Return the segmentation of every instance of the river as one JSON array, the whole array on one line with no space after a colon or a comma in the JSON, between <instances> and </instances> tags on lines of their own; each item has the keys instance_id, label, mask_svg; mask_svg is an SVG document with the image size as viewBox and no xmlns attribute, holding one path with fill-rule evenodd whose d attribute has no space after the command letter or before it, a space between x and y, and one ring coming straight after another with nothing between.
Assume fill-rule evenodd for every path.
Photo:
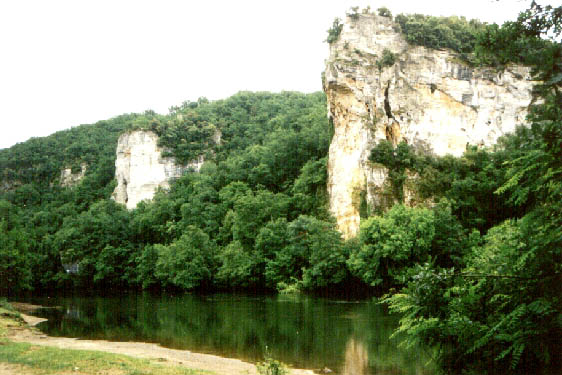
<instances>
[{"instance_id":1,"label":"river","mask_svg":"<svg viewBox=\"0 0 562 375\"><path fill-rule=\"evenodd\" d=\"M39 310L34 314L50 319L37 327L48 335L119 341L132 341L155 342L167 347L231 357L253 362L262 360L266 349L271 356L294 367L318 370L329 369L336 374L372 375L379 374L430 374L434 372L428 363L429 351L418 348L408 349L398 346L399 338L389 338L398 323L398 317L389 315L383 306L373 299L346 300L297 295L257 296L229 294L196 295L192 294L177 296L140 293L115 296L69 296L26 298L21 301L52 307Z\"/></svg>"}]
</instances>

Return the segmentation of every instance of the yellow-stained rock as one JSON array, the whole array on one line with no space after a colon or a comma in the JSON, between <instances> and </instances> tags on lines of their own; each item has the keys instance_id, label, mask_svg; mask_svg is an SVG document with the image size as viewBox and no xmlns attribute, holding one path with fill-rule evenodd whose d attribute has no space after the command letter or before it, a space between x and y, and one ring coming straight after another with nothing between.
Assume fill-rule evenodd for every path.
<instances>
[{"instance_id":1,"label":"yellow-stained rock","mask_svg":"<svg viewBox=\"0 0 562 375\"><path fill-rule=\"evenodd\" d=\"M448 154L461 156L467 145L493 146L501 135L512 132L518 124L524 123L528 107L532 99L530 68L512 65L500 72L490 68L474 68L463 64L453 51L441 51L409 45L390 18L369 14L360 14L357 20L347 19L339 39L330 45L330 55L326 62L324 89L327 95L328 113L334 124L335 133L329 151L328 174L328 190L330 198L330 208L344 237L349 238L358 234L360 218L358 205L353 200L354 192L366 190L368 205L382 207L388 204L388 198L383 194L386 177L386 168L368 162L371 150L377 142L387 139L395 144L404 141L418 149L441 156ZM385 48L396 54L396 64L378 69L376 63Z\"/></svg>"}]
</instances>

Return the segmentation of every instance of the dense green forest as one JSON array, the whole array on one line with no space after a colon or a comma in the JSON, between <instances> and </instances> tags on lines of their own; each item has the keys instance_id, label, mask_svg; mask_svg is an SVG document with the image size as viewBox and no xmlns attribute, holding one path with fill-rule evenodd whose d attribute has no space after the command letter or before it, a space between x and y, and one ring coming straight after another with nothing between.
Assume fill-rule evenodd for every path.
<instances>
[{"instance_id":1,"label":"dense green forest","mask_svg":"<svg viewBox=\"0 0 562 375\"><path fill-rule=\"evenodd\" d=\"M241 92L227 99L210 102L203 98L171 108L168 116L149 112L125 115L30 140L0 151L0 290L2 294L80 287L185 291L190 290L314 291L363 289L384 296L391 309L402 314L400 329L412 346L420 342L438 349L437 363L448 373L549 373L562 369L562 63L561 42L544 36L561 36L562 8L542 7L534 3L517 20L500 26L450 19L440 24L435 17L397 15L396 21L411 43L455 50L472 64L501 66L516 61L534 67L537 100L530 110L528 125L505 137L492 149L469 147L461 158L420 155L407 145L382 142L373 149L370 160L387 166L396 204L389 211L364 216L358 238L343 242L327 209L327 153L333 130L326 114L325 94ZM137 128L155 130L168 153L184 163L204 154L207 160L199 173L188 172L174 183L169 192L159 191L152 202L144 202L130 212L110 199L114 181L115 148L119 134ZM423 204L413 208L402 205L403 187L408 170L418 173L415 189ZM83 162L88 166L85 178L75 187L60 187L61 168L79 169ZM78 264L78 274L66 273L62 264ZM328 41L337 40L339 23L335 22ZM223 135L219 145L210 141L217 130Z\"/></svg>"},{"instance_id":2,"label":"dense green forest","mask_svg":"<svg viewBox=\"0 0 562 375\"><path fill-rule=\"evenodd\" d=\"M2 195L2 284L5 293L32 288L36 290L77 286L192 289L205 287L274 289L304 279L307 288L341 282L345 277L345 257L341 257L340 270L334 274L319 261L324 257L331 258L345 250L326 210L326 157L331 135L324 94L280 93L240 93L228 99L212 102L202 99L171 108L169 115L163 116L150 111L137 115L126 115L92 125L86 125L25 142L0 152L0 163L5 186ZM212 155L200 173L189 173L175 183L170 191L158 193L152 203L142 203L136 210L129 212L109 198L114 188L115 147L119 133L138 128L152 129L159 134L161 145L179 160L187 161L201 154ZM60 170L66 167L78 168L82 162L88 165L85 178L75 187L61 188L59 181ZM62 264L78 264L80 272L76 276L64 272ZM220 128L223 137L219 146L205 142ZM328 248L322 245L332 238L338 238Z\"/></svg>"}]
</instances>

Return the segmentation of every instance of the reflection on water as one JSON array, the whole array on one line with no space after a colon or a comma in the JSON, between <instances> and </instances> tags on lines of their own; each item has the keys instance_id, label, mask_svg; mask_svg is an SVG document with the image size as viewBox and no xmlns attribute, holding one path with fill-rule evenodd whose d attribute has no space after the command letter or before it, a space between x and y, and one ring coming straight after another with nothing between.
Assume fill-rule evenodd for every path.
<instances>
[{"instance_id":1,"label":"reflection on water","mask_svg":"<svg viewBox=\"0 0 562 375\"><path fill-rule=\"evenodd\" d=\"M343 301L305 296L246 296L222 294L207 295L155 296L148 294L133 294L124 296L102 297L60 297L47 299L33 298L25 301L48 306L61 306L56 309L44 309L39 313L50 320L40 324L39 328L50 335L119 341L135 341L154 342L169 347L209 353L251 361L262 360L266 345L272 356L294 367L320 370L326 368L340 374L429 374L433 372L425 365L427 358L418 351L399 348L396 341L388 339L397 324L397 317L388 315L382 306L375 301Z\"/></svg>"},{"instance_id":2,"label":"reflection on water","mask_svg":"<svg viewBox=\"0 0 562 375\"><path fill-rule=\"evenodd\" d=\"M342 371L342 375L364 375L368 374L368 353L363 342L358 341L354 338L350 338L346 345L345 356L345 362Z\"/></svg>"}]
</instances>

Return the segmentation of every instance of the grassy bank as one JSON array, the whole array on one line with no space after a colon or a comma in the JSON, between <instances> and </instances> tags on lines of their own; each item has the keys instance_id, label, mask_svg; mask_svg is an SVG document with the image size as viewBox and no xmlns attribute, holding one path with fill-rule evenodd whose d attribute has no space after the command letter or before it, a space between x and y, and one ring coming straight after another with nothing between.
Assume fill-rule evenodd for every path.
<instances>
[{"instance_id":1,"label":"grassy bank","mask_svg":"<svg viewBox=\"0 0 562 375\"><path fill-rule=\"evenodd\" d=\"M195 370L173 365L155 363L149 360L135 358L127 356L94 351L63 349L51 347L34 345L27 343L16 343L8 339L10 331L26 329L26 325L18 313L13 310L8 304L0 302L0 373L25 375L30 374L39 374L43 375L52 374L96 374L119 375L180 375L211 374L207 372Z\"/></svg>"}]
</instances>

